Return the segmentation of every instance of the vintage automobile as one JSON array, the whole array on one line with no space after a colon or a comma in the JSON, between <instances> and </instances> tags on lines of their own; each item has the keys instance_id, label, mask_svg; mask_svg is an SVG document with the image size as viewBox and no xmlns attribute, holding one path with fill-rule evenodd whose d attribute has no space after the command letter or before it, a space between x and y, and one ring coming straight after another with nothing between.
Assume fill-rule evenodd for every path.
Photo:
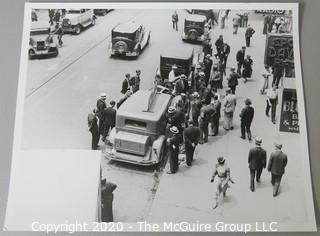
<instances>
[{"instance_id":1,"label":"vintage automobile","mask_svg":"<svg viewBox=\"0 0 320 236\"><path fill-rule=\"evenodd\" d=\"M164 81L168 80L168 77L173 65L176 65L177 69L176 70L176 76L178 76L182 74L184 74L188 77L190 76L192 71L192 67L195 63L194 51L192 47L183 47L180 45L176 45L176 47L172 48L170 47L163 51L160 56L160 66L157 70L156 73L156 77L160 77Z\"/></svg>"},{"instance_id":2,"label":"vintage automobile","mask_svg":"<svg viewBox=\"0 0 320 236\"><path fill-rule=\"evenodd\" d=\"M48 25L38 21L39 22L33 22L31 28L30 32L29 47L28 54L30 59L38 58L48 56L56 57L58 54L58 49L57 45L53 40L53 36L50 31L50 26Z\"/></svg>"},{"instance_id":3,"label":"vintage automobile","mask_svg":"<svg viewBox=\"0 0 320 236\"><path fill-rule=\"evenodd\" d=\"M135 57L139 56L143 49L149 44L150 38L150 30L148 30L141 24L133 22L128 22L118 25L112 29L111 36L111 43L109 46L109 50L110 56L120 55L125 56L130 56Z\"/></svg>"},{"instance_id":4,"label":"vintage automobile","mask_svg":"<svg viewBox=\"0 0 320 236\"><path fill-rule=\"evenodd\" d=\"M189 15L185 17L184 26L184 31L182 35L182 40L185 41L195 41L202 42L208 38L208 29L206 29L206 22L207 20L205 16L199 15Z\"/></svg>"},{"instance_id":5,"label":"vintage automobile","mask_svg":"<svg viewBox=\"0 0 320 236\"><path fill-rule=\"evenodd\" d=\"M91 25L95 25L95 22L96 18L93 12L93 9L69 9L64 17L62 21L62 27L64 32L73 33L79 35L83 29Z\"/></svg>"},{"instance_id":6,"label":"vintage automobile","mask_svg":"<svg viewBox=\"0 0 320 236\"><path fill-rule=\"evenodd\" d=\"M108 145L106 145L105 154L108 159L145 166L152 166L162 161L165 151L165 143L166 115L167 109L170 104L171 96L167 94L157 92L157 88L155 85L154 88L150 90L139 90L126 100L117 111L115 128L110 132Z\"/></svg>"},{"instance_id":7,"label":"vintage automobile","mask_svg":"<svg viewBox=\"0 0 320 236\"><path fill-rule=\"evenodd\" d=\"M104 16L108 13L114 9L94 9L94 13L95 15Z\"/></svg>"}]
</instances>

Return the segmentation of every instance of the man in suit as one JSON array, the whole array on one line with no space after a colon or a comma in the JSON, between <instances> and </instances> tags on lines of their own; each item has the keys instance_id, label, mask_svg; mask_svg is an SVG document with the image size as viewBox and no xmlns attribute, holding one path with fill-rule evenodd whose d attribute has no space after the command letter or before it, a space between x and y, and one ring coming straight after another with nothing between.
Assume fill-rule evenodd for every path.
<instances>
[{"instance_id":1,"label":"man in suit","mask_svg":"<svg viewBox=\"0 0 320 236\"><path fill-rule=\"evenodd\" d=\"M260 178L263 168L266 168L266 151L261 147L262 139L256 136L255 143L256 146L250 149L248 157L248 160L250 172L250 189L253 193L255 189L255 185L254 181L256 176L256 180L259 184Z\"/></svg>"},{"instance_id":2,"label":"man in suit","mask_svg":"<svg viewBox=\"0 0 320 236\"><path fill-rule=\"evenodd\" d=\"M92 150L96 150L98 149L99 137L100 139L98 124L98 120L96 116L96 111L94 108L93 113L88 114L88 130L91 132L92 136L91 148Z\"/></svg>"},{"instance_id":3,"label":"man in suit","mask_svg":"<svg viewBox=\"0 0 320 236\"><path fill-rule=\"evenodd\" d=\"M106 141L105 140L108 135L110 130L115 126L116 116L116 112L115 107L114 109L116 102L112 100L111 102L110 100L110 106L104 110L102 114L104 123L104 131L102 139L102 141Z\"/></svg>"},{"instance_id":4,"label":"man in suit","mask_svg":"<svg viewBox=\"0 0 320 236\"><path fill-rule=\"evenodd\" d=\"M140 80L141 70L137 69L139 70L136 70L136 74L132 79L132 91L133 93L137 92L140 88L140 86L141 78Z\"/></svg>"},{"instance_id":5,"label":"man in suit","mask_svg":"<svg viewBox=\"0 0 320 236\"><path fill-rule=\"evenodd\" d=\"M224 75L226 75L225 69L226 69L227 64L227 60L230 53L230 46L225 42L224 42L222 47L220 56L220 60L222 63L224 70Z\"/></svg>"},{"instance_id":6,"label":"man in suit","mask_svg":"<svg viewBox=\"0 0 320 236\"><path fill-rule=\"evenodd\" d=\"M202 144L207 143L208 141L208 126L214 111L213 107L209 104L210 105L205 105L201 108L200 113L199 125L200 131L200 139L199 143Z\"/></svg>"},{"instance_id":7,"label":"man in suit","mask_svg":"<svg viewBox=\"0 0 320 236\"><path fill-rule=\"evenodd\" d=\"M194 151L199 141L200 137L200 129L197 127L195 127L193 121L189 121L188 123L188 127L184 130L184 137L186 156L186 162L187 166L191 166L192 164L194 153Z\"/></svg>"},{"instance_id":8,"label":"man in suit","mask_svg":"<svg viewBox=\"0 0 320 236\"><path fill-rule=\"evenodd\" d=\"M233 124L233 115L235 110L236 104L236 99L235 95L231 94L231 90L229 87L226 91L226 94L224 102L224 129L227 131L232 130L234 129Z\"/></svg>"},{"instance_id":9,"label":"man in suit","mask_svg":"<svg viewBox=\"0 0 320 236\"><path fill-rule=\"evenodd\" d=\"M219 120L221 116L221 112L220 114L221 108L221 101L220 103L218 94L215 94L212 101L213 105L214 113L212 117L212 121L211 125L212 131L212 135L215 136L219 133Z\"/></svg>"},{"instance_id":10,"label":"man in suit","mask_svg":"<svg viewBox=\"0 0 320 236\"><path fill-rule=\"evenodd\" d=\"M118 102L116 106L117 106L117 109L119 109L122 104L132 95L132 92L128 90L123 98L121 98Z\"/></svg>"},{"instance_id":11,"label":"man in suit","mask_svg":"<svg viewBox=\"0 0 320 236\"><path fill-rule=\"evenodd\" d=\"M112 210L113 201L114 195L113 197L113 192L117 187L117 185L111 182L107 182L105 178L101 180L101 206L102 204L101 211L101 221L104 222L113 222L113 208Z\"/></svg>"},{"instance_id":12,"label":"man in suit","mask_svg":"<svg viewBox=\"0 0 320 236\"><path fill-rule=\"evenodd\" d=\"M246 134L247 132L248 140L251 141L251 131L250 129L251 125L254 115L254 108L250 105L252 104L251 100L247 98L246 100L245 98L245 105L246 105L242 110L240 114L241 122L241 138L244 139L246 138Z\"/></svg>"},{"instance_id":13,"label":"man in suit","mask_svg":"<svg viewBox=\"0 0 320 236\"><path fill-rule=\"evenodd\" d=\"M122 94L126 94L128 90L129 92L130 90L130 85L131 87L130 81L131 77L129 73L127 73L126 75L125 73L125 78L122 83L122 87L121 92Z\"/></svg>"},{"instance_id":14,"label":"man in suit","mask_svg":"<svg viewBox=\"0 0 320 236\"><path fill-rule=\"evenodd\" d=\"M97 101L96 106L96 115L99 119L99 134L102 135L103 135L104 127L103 118L102 114L103 112L106 108L107 107L106 102L106 93L101 93Z\"/></svg>"},{"instance_id":15,"label":"man in suit","mask_svg":"<svg viewBox=\"0 0 320 236\"><path fill-rule=\"evenodd\" d=\"M223 35L220 35L218 39L216 40L215 44L217 53L215 54L215 58L216 57L220 58L221 54L221 51L224 43L223 40Z\"/></svg>"},{"instance_id":16,"label":"man in suit","mask_svg":"<svg viewBox=\"0 0 320 236\"><path fill-rule=\"evenodd\" d=\"M250 42L251 38L255 32L255 30L249 25L251 24L249 24L247 29L245 33L246 46L249 47L250 47Z\"/></svg>"},{"instance_id":17,"label":"man in suit","mask_svg":"<svg viewBox=\"0 0 320 236\"><path fill-rule=\"evenodd\" d=\"M168 173L166 174L173 174L177 172L179 164L179 158L178 160L179 151L179 147L182 142L182 138L180 134L179 135L179 130L177 127L173 126L169 129L170 131L170 136L167 140L167 143L169 152L169 156L170 170L166 172Z\"/></svg>"},{"instance_id":18,"label":"man in suit","mask_svg":"<svg viewBox=\"0 0 320 236\"><path fill-rule=\"evenodd\" d=\"M280 143L275 143L275 151L271 153L268 164L268 171L271 172L271 182L274 187L273 190L273 195L275 198L278 194L280 184L281 180L282 177L285 172L285 168L287 164L287 155L281 150L282 148L282 144Z\"/></svg>"},{"instance_id":19,"label":"man in suit","mask_svg":"<svg viewBox=\"0 0 320 236\"><path fill-rule=\"evenodd\" d=\"M244 46L237 52L236 56L237 64L238 65L237 72L239 74L241 74L241 70L245 57L245 53L246 47Z\"/></svg>"},{"instance_id":20,"label":"man in suit","mask_svg":"<svg viewBox=\"0 0 320 236\"><path fill-rule=\"evenodd\" d=\"M198 92L194 92L192 96L193 98L191 102L191 111L192 121L193 121L195 126L198 126L199 124L198 119L200 115L200 111L202 106L202 102L201 102L199 93Z\"/></svg>"},{"instance_id":21,"label":"man in suit","mask_svg":"<svg viewBox=\"0 0 320 236\"><path fill-rule=\"evenodd\" d=\"M230 72L231 72L227 78L228 87L230 88L232 94L235 94L236 88L236 87L238 84L238 80L240 77L240 75L236 72L235 71L235 67L231 67L233 68L230 68Z\"/></svg>"}]
</instances>

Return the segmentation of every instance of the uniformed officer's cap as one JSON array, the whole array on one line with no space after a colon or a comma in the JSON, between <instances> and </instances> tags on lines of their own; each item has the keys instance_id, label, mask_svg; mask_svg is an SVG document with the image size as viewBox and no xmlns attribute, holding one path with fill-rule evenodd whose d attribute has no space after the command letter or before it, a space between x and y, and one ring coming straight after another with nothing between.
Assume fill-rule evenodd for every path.
<instances>
[{"instance_id":1,"label":"uniformed officer's cap","mask_svg":"<svg viewBox=\"0 0 320 236\"><path fill-rule=\"evenodd\" d=\"M183 79L187 78L188 77L184 74L182 74L179 76Z\"/></svg>"},{"instance_id":2,"label":"uniformed officer's cap","mask_svg":"<svg viewBox=\"0 0 320 236\"><path fill-rule=\"evenodd\" d=\"M176 111L176 107L174 106L169 106L168 111L168 113L172 113Z\"/></svg>"},{"instance_id":3,"label":"uniformed officer's cap","mask_svg":"<svg viewBox=\"0 0 320 236\"><path fill-rule=\"evenodd\" d=\"M262 139L260 137L256 137L255 140L255 144L260 146L262 142Z\"/></svg>"},{"instance_id":4,"label":"uniformed officer's cap","mask_svg":"<svg viewBox=\"0 0 320 236\"><path fill-rule=\"evenodd\" d=\"M205 76L205 73L204 72L200 72L199 75L201 76Z\"/></svg>"},{"instance_id":5,"label":"uniformed officer's cap","mask_svg":"<svg viewBox=\"0 0 320 236\"><path fill-rule=\"evenodd\" d=\"M178 134L179 132L178 128L176 126L172 126L170 129L171 132L175 134Z\"/></svg>"},{"instance_id":6,"label":"uniformed officer's cap","mask_svg":"<svg viewBox=\"0 0 320 236\"><path fill-rule=\"evenodd\" d=\"M225 161L224 157L220 156L222 157L218 157L217 160L219 164L223 164Z\"/></svg>"}]
</instances>

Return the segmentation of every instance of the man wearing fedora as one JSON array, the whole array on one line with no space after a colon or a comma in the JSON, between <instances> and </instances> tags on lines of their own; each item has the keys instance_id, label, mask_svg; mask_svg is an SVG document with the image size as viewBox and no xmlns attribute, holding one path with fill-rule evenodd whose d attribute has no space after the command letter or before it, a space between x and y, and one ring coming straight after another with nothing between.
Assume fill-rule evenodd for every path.
<instances>
[{"instance_id":1,"label":"man wearing fedora","mask_svg":"<svg viewBox=\"0 0 320 236\"><path fill-rule=\"evenodd\" d=\"M285 172L285 168L287 164L287 155L283 152L282 151L282 146L284 146L280 143L276 142L275 145L275 151L271 153L268 164L268 171L271 172L271 182L274 187L273 190L273 195L275 198L278 194L280 184L281 180L282 177Z\"/></svg>"},{"instance_id":2,"label":"man wearing fedora","mask_svg":"<svg viewBox=\"0 0 320 236\"><path fill-rule=\"evenodd\" d=\"M226 131L235 129L234 128L233 125L233 115L235 110L236 104L236 99L235 95L231 94L231 90L229 87L226 91L226 95L224 101L224 124L223 126Z\"/></svg>"},{"instance_id":3,"label":"man wearing fedora","mask_svg":"<svg viewBox=\"0 0 320 236\"><path fill-rule=\"evenodd\" d=\"M258 183L260 182L260 178L263 168L266 168L266 152L261 146L262 140L260 137L256 137L255 140L255 144L256 146L250 149L248 157L248 160L250 172L250 189L253 193L255 189L255 178Z\"/></svg>"},{"instance_id":4,"label":"man wearing fedora","mask_svg":"<svg viewBox=\"0 0 320 236\"><path fill-rule=\"evenodd\" d=\"M103 116L103 111L107 108L106 99L107 96L106 93L101 93L97 101L96 106L96 115L99 119L99 134L103 136L104 129Z\"/></svg>"},{"instance_id":5,"label":"man wearing fedora","mask_svg":"<svg viewBox=\"0 0 320 236\"><path fill-rule=\"evenodd\" d=\"M174 106L170 106L168 107L167 116L167 123L171 126L173 126L179 129L180 135L182 135L183 129L185 125L185 120L186 120L184 112L181 110L176 110L178 109Z\"/></svg>"},{"instance_id":6,"label":"man wearing fedora","mask_svg":"<svg viewBox=\"0 0 320 236\"><path fill-rule=\"evenodd\" d=\"M131 77L129 73L126 73L125 76L125 78L122 83L121 93L125 95L126 94L129 89L130 91L131 83Z\"/></svg>"},{"instance_id":7,"label":"man wearing fedora","mask_svg":"<svg viewBox=\"0 0 320 236\"><path fill-rule=\"evenodd\" d=\"M247 132L248 140L251 141L251 131L250 129L251 125L254 115L254 109L251 105L252 103L250 99L248 98L246 99L245 100L245 106L242 110L240 114L241 122L241 138L244 139L246 138L246 134Z\"/></svg>"},{"instance_id":8,"label":"man wearing fedora","mask_svg":"<svg viewBox=\"0 0 320 236\"><path fill-rule=\"evenodd\" d=\"M194 122L193 121L189 121L188 123L188 127L184 130L184 137L186 156L186 162L187 166L191 166L192 164L194 153L194 151L199 141L200 137L200 130L198 127L194 126Z\"/></svg>"},{"instance_id":9,"label":"man wearing fedora","mask_svg":"<svg viewBox=\"0 0 320 236\"><path fill-rule=\"evenodd\" d=\"M238 84L238 80L240 77L240 75L235 71L235 67L231 67L230 69L230 73L228 78L227 79L228 86L231 90L231 93L235 95L236 87Z\"/></svg>"},{"instance_id":10,"label":"man wearing fedora","mask_svg":"<svg viewBox=\"0 0 320 236\"><path fill-rule=\"evenodd\" d=\"M113 208L112 210L113 201L114 195L113 197L113 192L117 187L117 185L111 182L106 181L105 177L104 179L101 180L101 206L102 204L101 211L101 221L104 222L112 222L114 221L113 216Z\"/></svg>"},{"instance_id":11,"label":"man wearing fedora","mask_svg":"<svg viewBox=\"0 0 320 236\"><path fill-rule=\"evenodd\" d=\"M170 135L168 139L167 140L168 149L169 153L169 157L170 169L171 170L167 171L167 174L173 174L177 172L179 163L178 157L179 153L179 147L182 142L182 139L180 133L179 135L179 130L176 126L172 126L169 130L170 131Z\"/></svg>"}]
</instances>

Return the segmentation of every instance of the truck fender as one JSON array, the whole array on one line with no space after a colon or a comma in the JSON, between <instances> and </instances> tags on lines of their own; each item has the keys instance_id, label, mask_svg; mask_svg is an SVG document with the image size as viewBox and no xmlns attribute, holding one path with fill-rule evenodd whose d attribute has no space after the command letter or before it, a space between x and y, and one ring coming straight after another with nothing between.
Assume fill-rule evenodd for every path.
<instances>
[{"instance_id":1,"label":"truck fender","mask_svg":"<svg viewBox=\"0 0 320 236\"><path fill-rule=\"evenodd\" d=\"M161 156L161 152L162 148L164 148L163 144L164 145L166 145L165 141L166 139L165 135L161 135L153 142L152 146L151 159L156 159L158 163L159 162L160 162L162 157Z\"/></svg>"}]
</instances>

